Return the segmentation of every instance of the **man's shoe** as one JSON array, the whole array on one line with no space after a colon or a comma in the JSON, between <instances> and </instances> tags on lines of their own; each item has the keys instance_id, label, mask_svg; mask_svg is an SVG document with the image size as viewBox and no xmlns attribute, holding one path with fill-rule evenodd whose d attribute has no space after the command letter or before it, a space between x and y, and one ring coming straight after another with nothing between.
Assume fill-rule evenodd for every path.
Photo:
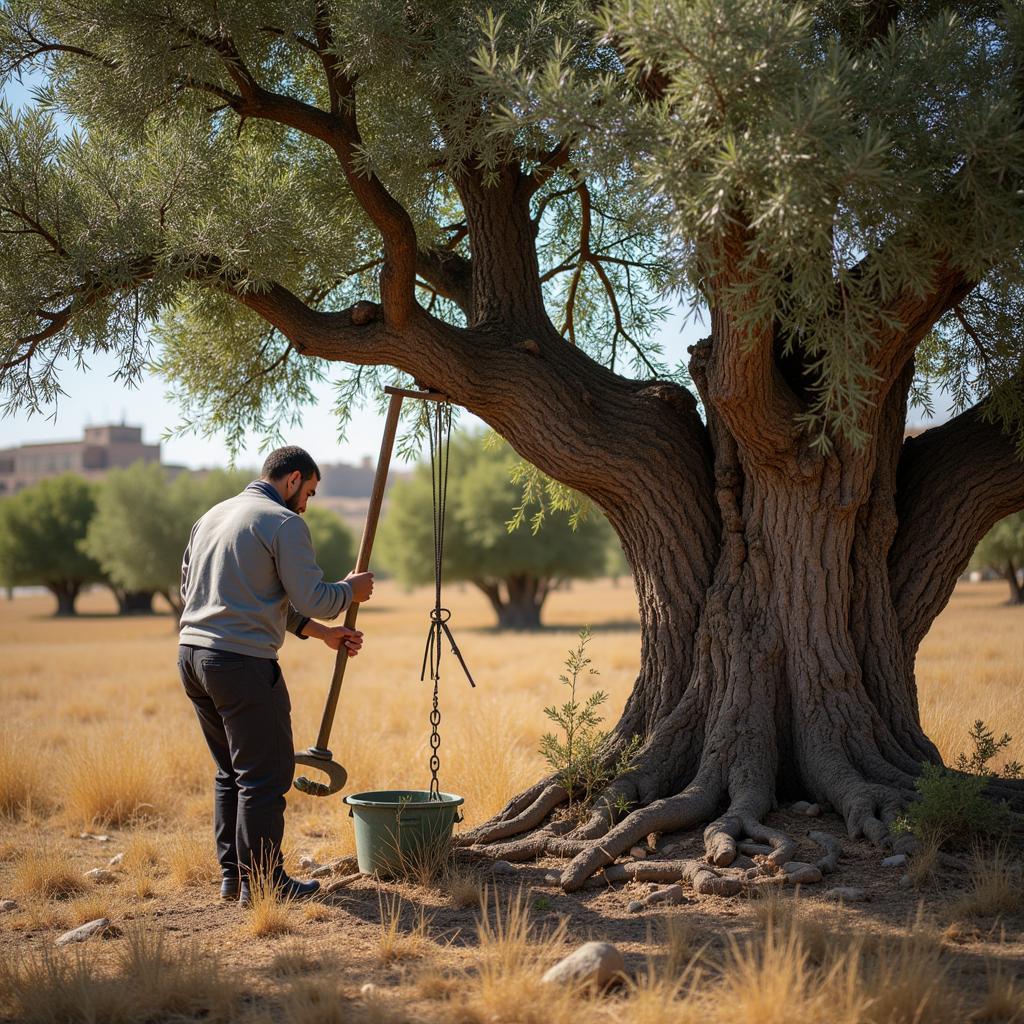
<instances>
[{"instance_id":1,"label":"man's shoe","mask_svg":"<svg viewBox=\"0 0 1024 1024\"><path fill-rule=\"evenodd\" d=\"M279 875L275 876L274 885L275 894L280 901L299 901L309 899L320 890L320 883L317 879L305 882L291 878L282 871ZM245 879L240 882L239 903L243 906L250 906L252 901L249 884Z\"/></svg>"},{"instance_id":2,"label":"man's shoe","mask_svg":"<svg viewBox=\"0 0 1024 1024\"><path fill-rule=\"evenodd\" d=\"M221 884L220 891L220 898L227 901L238 900L240 891L240 883L238 875L223 876Z\"/></svg>"}]
</instances>

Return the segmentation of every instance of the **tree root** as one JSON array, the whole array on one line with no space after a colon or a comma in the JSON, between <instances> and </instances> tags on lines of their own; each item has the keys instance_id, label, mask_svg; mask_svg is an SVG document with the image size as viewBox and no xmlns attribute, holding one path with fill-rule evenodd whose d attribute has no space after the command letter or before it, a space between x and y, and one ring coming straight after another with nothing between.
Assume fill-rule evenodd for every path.
<instances>
[{"instance_id":1,"label":"tree root","mask_svg":"<svg viewBox=\"0 0 1024 1024\"><path fill-rule=\"evenodd\" d=\"M809 838L825 850L825 856L818 860L815 865L823 875L834 873L841 853L841 844L831 835L818 831L809 832Z\"/></svg>"},{"instance_id":2,"label":"tree root","mask_svg":"<svg viewBox=\"0 0 1024 1024\"><path fill-rule=\"evenodd\" d=\"M603 876L607 883L624 882L630 880L668 883L688 881L696 892L703 895L733 896L743 890L743 881L737 877L722 876L705 863L694 860L676 860L672 861L643 861L610 865L604 869Z\"/></svg>"}]
</instances>

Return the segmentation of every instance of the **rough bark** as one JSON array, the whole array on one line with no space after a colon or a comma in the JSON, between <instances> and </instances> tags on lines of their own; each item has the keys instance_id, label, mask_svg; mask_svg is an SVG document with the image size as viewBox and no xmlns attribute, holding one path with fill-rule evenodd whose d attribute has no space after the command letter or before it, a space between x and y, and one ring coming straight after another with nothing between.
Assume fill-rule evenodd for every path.
<instances>
[{"instance_id":1,"label":"rough bark","mask_svg":"<svg viewBox=\"0 0 1024 1024\"><path fill-rule=\"evenodd\" d=\"M1005 566L1004 575L1009 585L1010 591L1010 596L1008 602L1011 606L1018 606L1024 604L1024 585L1022 585L1018 574L1018 569L1012 559L1008 559Z\"/></svg>"}]
</instances>

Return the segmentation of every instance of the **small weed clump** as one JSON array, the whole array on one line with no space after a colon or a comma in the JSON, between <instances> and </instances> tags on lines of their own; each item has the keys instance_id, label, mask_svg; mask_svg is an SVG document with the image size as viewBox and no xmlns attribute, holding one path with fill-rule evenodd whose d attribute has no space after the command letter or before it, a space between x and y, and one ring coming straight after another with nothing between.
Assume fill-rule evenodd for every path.
<instances>
[{"instance_id":1,"label":"small weed clump","mask_svg":"<svg viewBox=\"0 0 1024 1024\"><path fill-rule=\"evenodd\" d=\"M1004 734L999 740L979 719L969 733L974 749L970 754L960 753L954 763L954 771L940 765L924 764L915 786L920 797L894 825L894 832L911 832L923 842L941 847L951 845L964 846L973 842L985 841L1005 831L1015 817L1005 803L990 799L985 794L989 781L1001 775L990 766L993 759L1011 743L1011 736ZM1002 777L1020 778L1024 768L1015 760L1002 767Z\"/></svg>"},{"instance_id":2,"label":"small weed clump","mask_svg":"<svg viewBox=\"0 0 1024 1024\"><path fill-rule=\"evenodd\" d=\"M569 795L569 814L580 817L590 809L601 790L614 778L629 771L634 763L641 743L640 736L633 736L614 761L610 761L604 748L608 733L598 727L603 720L598 710L608 699L608 693L598 689L582 702L576 698L580 674L598 675L585 651L593 636L586 627L579 632L579 644L569 653L565 662L566 672L559 676L560 682L569 688L569 699L560 706L544 707L544 714L561 730L561 736L546 732L541 738L540 752ZM622 814L629 809L622 796L613 808Z\"/></svg>"}]
</instances>

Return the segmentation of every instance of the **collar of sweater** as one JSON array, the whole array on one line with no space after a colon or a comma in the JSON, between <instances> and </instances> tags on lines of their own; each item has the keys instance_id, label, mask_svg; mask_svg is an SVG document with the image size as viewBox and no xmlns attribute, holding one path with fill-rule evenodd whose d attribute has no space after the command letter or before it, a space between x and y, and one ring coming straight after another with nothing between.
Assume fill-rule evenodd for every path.
<instances>
[{"instance_id":1,"label":"collar of sweater","mask_svg":"<svg viewBox=\"0 0 1024 1024\"><path fill-rule=\"evenodd\" d=\"M282 498L278 491L269 482L262 480L256 480L247 485L244 491L255 491L267 497L281 505L287 508L287 504Z\"/></svg>"}]
</instances>

